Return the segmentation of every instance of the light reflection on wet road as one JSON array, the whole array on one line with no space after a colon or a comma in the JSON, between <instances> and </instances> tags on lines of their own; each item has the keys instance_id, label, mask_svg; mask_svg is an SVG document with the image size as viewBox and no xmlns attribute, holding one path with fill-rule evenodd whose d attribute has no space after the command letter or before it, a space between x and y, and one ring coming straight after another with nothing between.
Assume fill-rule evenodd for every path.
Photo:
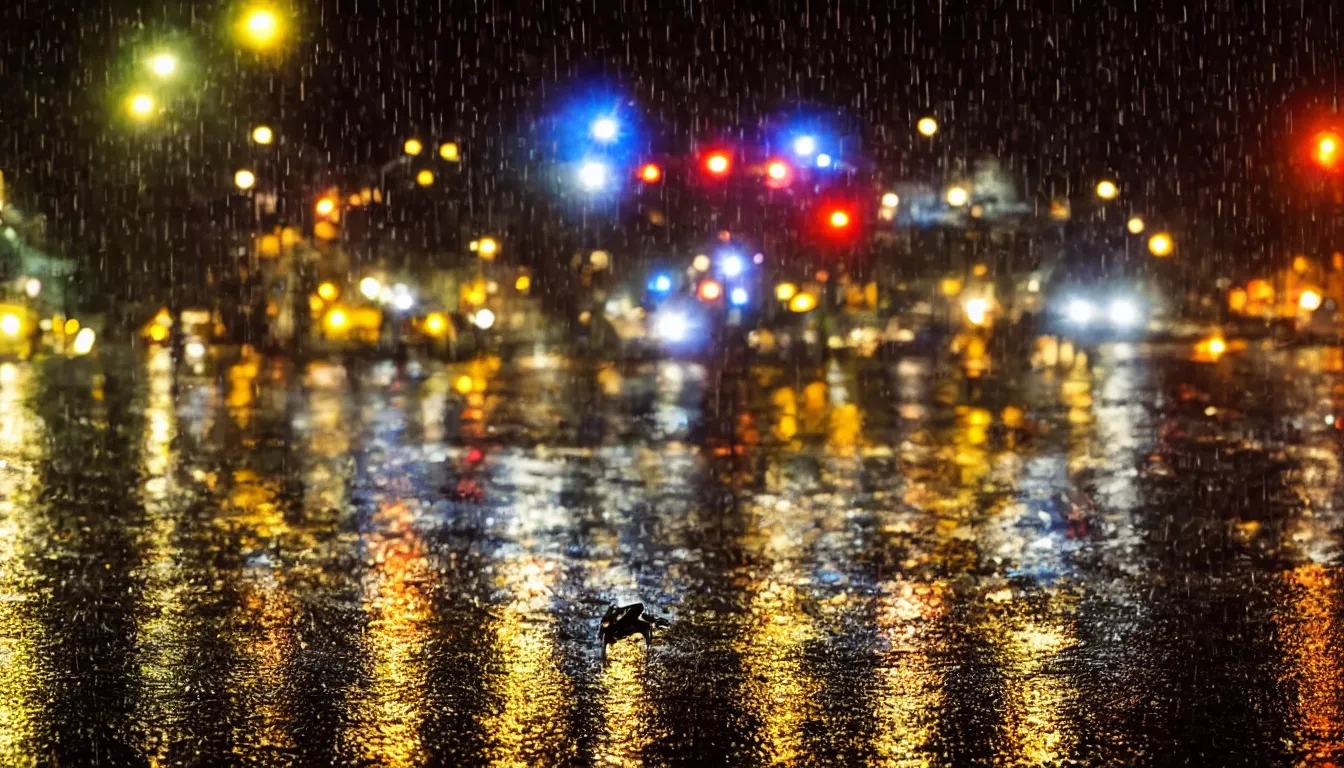
<instances>
[{"instance_id":1,"label":"light reflection on wet road","mask_svg":"<svg viewBox=\"0 0 1344 768\"><path fill-rule=\"evenodd\" d=\"M1340 433L1327 420L1344 410L1344 364L1337 350L1253 351L1210 365L1169 350L1105 349L1094 367L1029 372L969 386L949 367L916 359L725 371L669 362L646 366L584 365L553 354L455 364L317 363L298 373L278 361L244 359L212 376L177 378L164 356L108 358L101 372L70 362L0 365L0 765L563 765L1328 764L1344 755L1344 590L1341 586ZM595 629L607 602L641 600L673 622L650 650L626 640L601 664Z\"/></svg>"}]
</instances>

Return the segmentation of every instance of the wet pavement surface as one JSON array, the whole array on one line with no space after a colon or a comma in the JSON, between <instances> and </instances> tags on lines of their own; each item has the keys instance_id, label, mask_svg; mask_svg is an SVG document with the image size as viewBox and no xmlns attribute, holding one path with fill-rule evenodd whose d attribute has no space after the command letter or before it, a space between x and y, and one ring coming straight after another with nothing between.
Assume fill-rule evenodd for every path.
<instances>
[{"instance_id":1,"label":"wet pavement surface","mask_svg":"<svg viewBox=\"0 0 1344 768\"><path fill-rule=\"evenodd\" d=\"M246 359L212 374L174 376L166 356L106 353L101 363L58 361L0 365L0 765L1302 765L1330 765L1344 754L1344 588L1340 476L1344 363L1338 350L1251 351L1197 363L1183 349L1105 348L1091 366L1019 372L971 387L949 366L917 359L753 368L729 373L682 363L607 367L546 354L454 364L316 363L297 373L285 362ZM616 643L603 664L597 626L608 604L636 601L672 623L647 650L639 637Z\"/></svg>"}]
</instances>

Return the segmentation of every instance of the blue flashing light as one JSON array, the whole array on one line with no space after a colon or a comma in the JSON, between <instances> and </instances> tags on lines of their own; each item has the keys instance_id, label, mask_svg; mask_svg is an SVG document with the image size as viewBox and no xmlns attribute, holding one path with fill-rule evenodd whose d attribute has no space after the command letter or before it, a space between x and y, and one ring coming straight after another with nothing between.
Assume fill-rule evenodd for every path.
<instances>
[{"instance_id":1,"label":"blue flashing light","mask_svg":"<svg viewBox=\"0 0 1344 768\"><path fill-rule=\"evenodd\" d=\"M663 274L659 274L649 281L649 290L659 293L666 293L670 291L672 287L672 279L667 275Z\"/></svg>"},{"instance_id":2,"label":"blue flashing light","mask_svg":"<svg viewBox=\"0 0 1344 768\"><path fill-rule=\"evenodd\" d=\"M746 288L736 287L730 293L730 301L733 306L741 306L746 305L749 301L749 293Z\"/></svg>"},{"instance_id":3,"label":"blue flashing light","mask_svg":"<svg viewBox=\"0 0 1344 768\"><path fill-rule=\"evenodd\" d=\"M792 147L795 154L802 157L809 157L816 153L817 149L817 141L815 137L808 135L804 135L794 139Z\"/></svg>"},{"instance_id":4,"label":"blue flashing light","mask_svg":"<svg viewBox=\"0 0 1344 768\"><path fill-rule=\"evenodd\" d=\"M833 159L831 155L824 153L817 155L815 161L817 167L822 168L830 168L833 164Z\"/></svg>"}]
</instances>

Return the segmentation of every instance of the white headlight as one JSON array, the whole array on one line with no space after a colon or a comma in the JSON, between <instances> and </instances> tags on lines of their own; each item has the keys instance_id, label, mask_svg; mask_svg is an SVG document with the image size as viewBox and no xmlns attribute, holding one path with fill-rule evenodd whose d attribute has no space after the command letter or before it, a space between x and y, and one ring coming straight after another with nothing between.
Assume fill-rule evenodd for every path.
<instances>
[{"instance_id":1,"label":"white headlight","mask_svg":"<svg viewBox=\"0 0 1344 768\"><path fill-rule=\"evenodd\" d=\"M1123 328L1130 328L1140 324L1142 317L1138 306L1133 300L1121 298L1112 301L1108 310L1108 317L1112 325Z\"/></svg>"},{"instance_id":2,"label":"white headlight","mask_svg":"<svg viewBox=\"0 0 1344 768\"><path fill-rule=\"evenodd\" d=\"M86 355L92 350L95 340L95 332L91 329L86 327L79 330L75 337L73 344L73 352L77 355Z\"/></svg>"},{"instance_id":3,"label":"white headlight","mask_svg":"<svg viewBox=\"0 0 1344 768\"><path fill-rule=\"evenodd\" d=\"M494 325L496 318L495 313L489 309L480 309L473 317L473 323L479 328L483 330L489 329Z\"/></svg>"},{"instance_id":4,"label":"white headlight","mask_svg":"<svg viewBox=\"0 0 1344 768\"><path fill-rule=\"evenodd\" d=\"M195 361L202 359L205 355L206 349L204 344L198 341L194 341L185 345L184 349L187 359Z\"/></svg>"},{"instance_id":5,"label":"white headlight","mask_svg":"<svg viewBox=\"0 0 1344 768\"><path fill-rule=\"evenodd\" d=\"M1096 308L1090 301L1083 299L1076 298L1069 301L1066 310L1067 318L1072 322L1078 325L1085 325L1091 322L1096 313Z\"/></svg>"},{"instance_id":6,"label":"white headlight","mask_svg":"<svg viewBox=\"0 0 1344 768\"><path fill-rule=\"evenodd\" d=\"M654 331L657 337L661 340L674 343L684 341L689 334L689 323L686 317L681 313L672 311L664 311L657 316L654 325Z\"/></svg>"}]
</instances>

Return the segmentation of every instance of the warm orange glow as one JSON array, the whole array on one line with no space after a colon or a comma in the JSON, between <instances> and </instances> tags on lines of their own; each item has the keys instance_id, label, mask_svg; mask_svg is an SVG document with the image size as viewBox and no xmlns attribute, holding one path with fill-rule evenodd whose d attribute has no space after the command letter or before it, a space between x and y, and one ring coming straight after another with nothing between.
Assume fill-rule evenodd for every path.
<instances>
[{"instance_id":1,"label":"warm orange glow","mask_svg":"<svg viewBox=\"0 0 1344 768\"><path fill-rule=\"evenodd\" d=\"M1344 141L1339 134L1332 132L1320 133L1316 138L1313 149L1313 157L1316 163L1327 170L1332 170L1340 166L1340 162L1344 155Z\"/></svg>"},{"instance_id":2,"label":"warm orange glow","mask_svg":"<svg viewBox=\"0 0 1344 768\"><path fill-rule=\"evenodd\" d=\"M324 216L328 216L332 214L336 207L336 203L333 199L324 197L317 202L315 207L317 214Z\"/></svg>"},{"instance_id":3,"label":"warm orange glow","mask_svg":"<svg viewBox=\"0 0 1344 768\"><path fill-rule=\"evenodd\" d=\"M840 210L833 210L828 217L828 221L831 227L837 229L842 229L848 227L851 221L851 217L846 211Z\"/></svg>"},{"instance_id":4,"label":"warm orange glow","mask_svg":"<svg viewBox=\"0 0 1344 768\"><path fill-rule=\"evenodd\" d=\"M1159 232L1151 237L1148 244L1150 252L1155 256L1160 257L1170 256L1174 249L1174 244L1170 235L1166 233Z\"/></svg>"},{"instance_id":5,"label":"warm orange glow","mask_svg":"<svg viewBox=\"0 0 1344 768\"><path fill-rule=\"evenodd\" d=\"M771 179L778 180L782 180L786 178L788 174L788 167L785 163L778 161L769 163L767 167L767 174Z\"/></svg>"},{"instance_id":6,"label":"warm orange glow","mask_svg":"<svg viewBox=\"0 0 1344 768\"><path fill-rule=\"evenodd\" d=\"M730 167L730 162L728 156L722 153L713 153L705 160L705 167L707 171L714 175L721 176L727 173Z\"/></svg>"},{"instance_id":7,"label":"warm orange glow","mask_svg":"<svg viewBox=\"0 0 1344 768\"><path fill-rule=\"evenodd\" d=\"M711 280L706 280L700 284L698 293L701 299L707 301L713 301L718 299L722 294L722 287L718 282Z\"/></svg>"},{"instance_id":8,"label":"warm orange glow","mask_svg":"<svg viewBox=\"0 0 1344 768\"><path fill-rule=\"evenodd\" d=\"M640 169L640 178L647 183L657 183L662 177L662 170L657 164L651 163L647 163Z\"/></svg>"}]
</instances>

